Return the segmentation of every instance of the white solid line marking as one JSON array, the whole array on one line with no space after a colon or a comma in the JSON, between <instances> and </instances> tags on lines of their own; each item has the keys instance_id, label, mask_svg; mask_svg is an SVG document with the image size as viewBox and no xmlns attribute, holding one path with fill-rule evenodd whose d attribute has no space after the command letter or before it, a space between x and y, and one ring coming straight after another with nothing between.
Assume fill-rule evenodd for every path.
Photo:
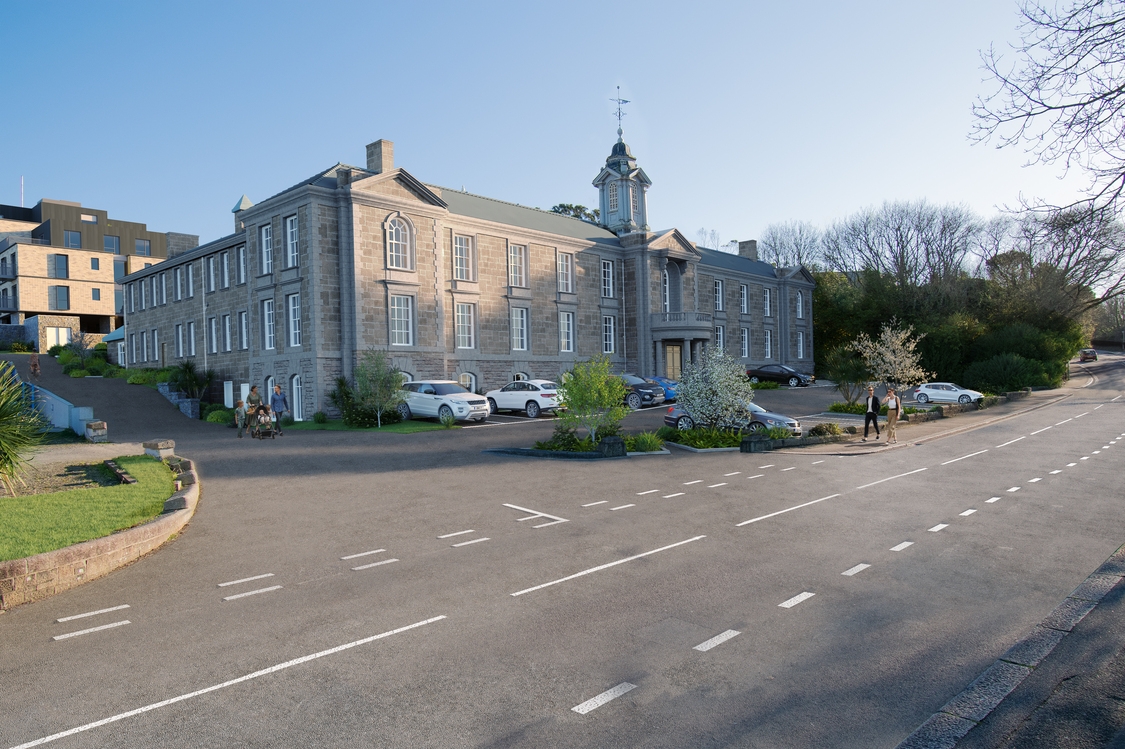
<instances>
[{"instance_id":1,"label":"white solid line marking","mask_svg":"<svg viewBox=\"0 0 1125 749\"><path fill-rule=\"evenodd\" d=\"M1058 426L1068 422L1072 420L1072 418L1068 418L1055 424L1054 426Z\"/></svg>"},{"instance_id":2,"label":"white solid line marking","mask_svg":"<svg viewBox=\"0 0 1125 749\"><path fill-rule=\"evenodd\" d=\"M909 541L905 541L889 549L896 552L901 551L914 544Z\"/></svg>"},{"instance_id":3,"label":"white solid line marking","mask_svg":"<svg viewBox=\"0 0 1125 749\"><path fill-rule=\"evenodd\" d=\"M439 539L445 539L474 532L476 530L471 529L443 535L436 537Z\"/></svg>"},{"instance_id":4,"label":"white solid line marking","mask_svg":"<svg viewBox=\"0 0 1125 749\"><path fill-rule=\"evenodd\" d=\"M969 509L959 514L961 515L959 516L965 517L969 516L973 514L978 510L974 509Z\"/></svg>"},{"instance_id":5,"label":"white solid line marking","mask_svg":"<svg viewBox=\"0 0 1125 749\"><path fill-rule=\"evenodd\" d=\"M218 584L218 587L224 587L243 583L260 579L263 579L274 575L274 573L267 573L264 574Z\"/></svg>"},{"instance_id":6,"label":"white solid line marking","mask_svg":"<svg viewBox=\"0 0 1125 749\"><path fill-rule=\"evenodd\" d=\"M77 636L130 624L130 620L124 620L113 623L99 626L79 631L64 634L52 637L52 640L57 641Z\"/></svg>"},{"instance_id":7,"label":"white solid line marking","mask_svg":"<svg viewBox=\"0 0 1125 749\"><path fill-rule=\"evenodd\" d=\"M119 610L126 609L131 607L127 604L126 604L113 607L65 617L56 619L56 623L61 623L74 620L102 614Z\"/></svg>"},{"instance_id":8,"label":"white solid line marking","mask_svg":"<svg viewBox=\"0 0 1125 749\"><path fill-rule=\"evenodd\" d=\"M1077 465L1076 461L1071 463L1068 463L1066 467L1073 467Z\"/></svg>"},{"instance_id":9,"label":"white solid line marking","mask_svg":"<svg viewBox=\"0 0 1125 749\"><path fill-rule=\"evenodd\" d=\"M853 576L862 571L870 567L872 565L861 563L841 573L844 576Z\"/></svg>"},{"instance_id":10,"label":"white solid line marking","mask_svg":"<svg viewBox=\"0 0 1125 749\"><path fill-rule=\"evenodd\" d=\"M927 470L927 468L921 468L906 473L900 474L890 477L857 487L856 490L870 487L884 482L910 475Z\"/></svg>"},{"instance_id":11,"label":"white solid line marking","mask_svg":"<svg viewBox=\"0 0 1125 749\"><path fill-rule=\"evenodd\" d=\"M939 524L927 530L930 532L938 532L949 526L946 524Z\"/></svg>"},{"instance_id":12,"label":"white solid line marking","mask_svg":"<svg viewBox=\"0 0 1125 749\"><path fill-rule=\"evenodd\" d=\"M781 473L782 472L790 471L795 469L795 467L790 467L788 468L782 469Z\"/></svg>"},{"instance_id":13,"label":"white solid line marking","mask_svg":"<svg viewBox=\"0 0 1125 749\"><path fill-rule=\"evenodd\" d=\"M1000 497L993 497L987 500L986 499L986 503L994 503L1000 500L1002 498Z\"/></svg>"},{"instance_id":14,"label":"white solid line marking","mask_svg":"<svg viewBox=\"0 0 1125 749\"><path fill-rule=\"evenodd\" d=\"M1048 426L1044 428L1030 433L1033 436L1040 433L1044 431L1046 431L1054 427L1050 426Z\"/></svg>"},{"instance_id":15,"label":"white solid line marking","mask_svg":"<svg viewBox=\"0 0 1125 749\"><path fill-rule=\"evenodd\" d=\"M683 491L678 493L674 493L669 495L664 495L663 498L672 498L684 495Z\"/></svg>"},{"instance_id":16,"label":"white solid line marking","mask_svg":"<svg viewBox=\"0 0 1125 749\"><path fill-rule=\"evenodd\" d=\"M683 485L692 485L697 484L702 482L702 480L693 480L695 481L684 482Z\"/></svg>"},{"instance_id":17,"label":"white solid line marking","mask_svg":"<svg viewBox=\"0 0 1125 749\"><path fill-rule=\"evenodd\" d=\"M964 456L941 463L942 466L957 462L978 455L982 454L988 451L987 449L979 451Z\"/></svg>"},{"instance_id":18,"label":"white solid line marking","mask_svg":"<svg viewBox=\"0 0 1125 749\"><path fill-rule=\"evenodd\" d=\"M282 588L282 586L278 585L246 592L222 598L223 601L228 601L267 592L273 591Z\"/></svg>"},{"instance_id":19,"label":"white solid line marking","mask_svg":"<svg viewBox=\"0 0 1125 749\"><path fill-rule=\"evenodd\" d=\"M724 474L724 477L728 477L741 474L743 472L739 471L735 471L730 473Z\"/></svg>"},{"instance_id":20,"label":"white solid line marking","mask_svg":"<svg viewBox=\"0 0 1125 749\"><path fill-rule=\"evenodd\" d=\"M342 560L348 560L361 557L375 554L385 552L385 549L379 549L345 556L340 558Z\"/></svg>"},{"instance_id":21,"label":"white solid line marking","mask_svg":"<svg viewBox=\"0 0 1125 749\"><path fill-rule=\"evenodd\" d=\"M1050 472L1051 475L1061 473L1061 470L1057 469Z\"/></svg>"},{"instance_id":22,"label":"white solid line marking","mask_svg":"<svg viewBox=\"0 0 1125 749\"><path fill-rule=\"evenodd\" d=\"M694 647L695 651L705 652L740 634L740 632L735 630L727 630Z\"/></svg>"},{"instance_id":23,"label":"white solid line marking","mask_svg":"<svg viewBox=\"0 0 1125 749\"><path fill-rule=\"evenodd\" d=\"M610 508L610 511L616 511L618 510L636 506L635 504L626 504L621 506Z\"/></svg>"},{"instance_id":24,"label":"white solid line marking","mask_svg":"<svg viewBox=\"0 0 1125 749\"><path fill-rule=\"evenodd\" d=\"M1022 436L1017 438L996 446L997 448L1001 448L1022 440L1026 438L1026 436Z\"/></svg>"},{"instance_id":25,"label":"white solid line marking","mask_svg":"<svg viewBox=\"0 0 1125 749\"><path fill-rule=\"evenodd\" d=\"M450 546L454 548L477 543L490 540L490 538L484 537L475 539L468 541L457 543Z\"/></svg>"},{"instance_id":26,"label":"white solid line marking","mask_svg":"<svg viewBox=\"0 0 1125 749\"><path fill-rule=\"evenodd\" d=\"M840 496L840 494L834 494L799 505L752 519L736 524L739 527L753 523L808 506L830 499Z\"/></svg>"},{"instance_id":27,"label":"white solid line marking","mask_svg":"<svg viewBox=\"0 0 1125 749\"><path fill-rule=\"evenodd\" d=\"M764 476L764 474L758 474L752 476L746 477L749 479L754 479L759 478Z\"/></svg>"},{"instance_id":28,"label":"white solid line marking","mask_svg":"<svg viewBox=\"0 0 1125 749\"><path fill-rule=\"evenodd\" d=\"M637 686L627 682L624 682L600 694L595 697L572 708L572 711L581 714L586 714L599 707L627 693Z\"/></svg>"},{"instance_id":29,"label":"white solid line marking","mask_svg":"<svg viewBox=\"0 0 1125 749\"><path fill-rule=\"evenodd\" d=\"M649 494L658 492L659 490L653 489L655 490L648 490L643 492L639 492L638 491L637 496L643 496Z\"/></svg>"},{"instance_id":30,"label":"white solid line marking","mask_svg":"<svg viewBox=\"0 0 1125 749\"><path fill-rule=\"evenodd\" d=\"M533 510L510 504L504 503L503 506L523 512L530 513L528 517L520 518L516 522L522 522L523 520L539 518L548 518L555 522L534 526L532 527L536 528L544 527L547 525L551 525L556 523L569 522L568 520L539 511Z\"/></svg>"},{"instance_id":31,"label":"white solid line marking","mask_svg":"<svg viewBox=\"0 0 1125 749\"><path fill-rule=\"evenodd\" d=\"M364 570L375 567L392 563L399 561L399 560L395 558L384 560L377 562L350 568L354 571Z\"/></svg>"},{"instance_id":32,"label":"white solid line marking","mask_svg":"<svg viewBox=\"0 0 1125 749\"><path fill-rule=\"evenodd\" d=\"M595 567L552 581L510 594L514 597L538 590L564 582L618 565L654 554L705 538L705 534L678 542L656 549Z\"/></svg>"},{"instance_id":33,"label":"white solid line marking","mask_svg":"<svg viewBox=\"0 0 1125 749\"><path fill-rule=\"evenodd\" d=\"M779 604L779 607L787 608L791 608L800 603L814 596L816 594L809 592L803 592Z\"/></svg>"},{"instance_id":34,"label":"white solid line marking","mask_svg":"<svg viewBox=\"0 0 1125 749\"><path fill-rule=\"evenodd\" d=\"M19 745L11 749L27 749L83 732L163 707L180 702L230 686L277 672L281 670L413 629L447 618L442 615L370 637L301 657L245 675L229 681L155 703Z\"/></svg>"},{"instance_id":35,"label":"white solid line marking","mask_svg":"<svg viewBox=\"0 0 1125 749\"><path fill-rule=\"evenodd\" d=\"M1038 482L1042 480L1041 477L1037 477L1029 479L1029 483L1034 483Z\"/></svg>"},{"instance_id":36,"label":"white solid line marking","mask_svg":"<svg viewBox=\"0 0 1125 749\"><path fill-rule=\"evenodd\" d=\"M718 483L711 485L710 485L706 488L715 488L727 485L727 482L720 482L722 483Z\"/></svg>"},{"instance_id":37,"label":"white solid line marking","mask_svg":"<svg viewBox=\"0 0 1125 749\"><path fill-rule=\"evenodd\" d=\"M763 469L767 468L774 467L774 464L769 464L767 465L759 466L759 469Z\"/></svg>"},{"instance_id":38,"label":"white solid line marking","mask_svg":"<svg viewBox=\"0 0 1125 749\"><path fill-rule=\"evenodd\" d=\"M1016 487L1012 487L1007 490L1008 493L1012 493L1017 491L1021 488L1017 486Z\"/></svg>"},{"instance_id":39,"label":"white solid line marking","mask_svg":"<svg viewBox=\"0 0 1125 749\"><path fill-rule=\"evenodd\" d=\"M582 507L588 507L608 503L608 500L601 500L603 501L599 501L586 504L583 504Z\"/></svg>"},{"instance_id":40,"label":"white solid line marking","mask_svg":"<svg viewBox=\"0 0 1125 749\"><path fill-rule=\"evenodd\" d=\"M823 461L825 460L818 460L820 461L815 461L811 464L814 465L825 462Z\"/></svg>"}]
</instances>

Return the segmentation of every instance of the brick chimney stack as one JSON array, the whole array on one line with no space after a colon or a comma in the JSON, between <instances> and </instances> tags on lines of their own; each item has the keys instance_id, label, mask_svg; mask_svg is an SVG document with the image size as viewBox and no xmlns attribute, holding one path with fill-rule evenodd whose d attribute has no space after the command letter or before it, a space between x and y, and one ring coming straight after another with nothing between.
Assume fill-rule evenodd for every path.
<instances>
[{"instance_id":1,"label":"brick chimney stack","mask_svg":"<svg viewBox=\"0 0 1125 749\"><path fill-rule=\"evenodd\" d=\"M756 240L738 241L738 255L745 258L756 261L759 259Z\"/></svg>"},{"instance_id":2,"label":"brick chimney stack","mask_svg":"<svg viewBox=\"0 0 1125 749\"><path fill-rule=\"evenodd\" d=\"M367 170L376 173L384 173L394 170L393 142L381 139L366 146L367 162Z\"/></svg>"}]
</instances>

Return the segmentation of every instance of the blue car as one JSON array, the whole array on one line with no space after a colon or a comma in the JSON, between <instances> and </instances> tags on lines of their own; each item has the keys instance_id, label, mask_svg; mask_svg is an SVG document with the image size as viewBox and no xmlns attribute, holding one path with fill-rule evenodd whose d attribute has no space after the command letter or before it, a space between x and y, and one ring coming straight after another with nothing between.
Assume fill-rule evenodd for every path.
<instances>
[{"instance_id":1,"label":"blue car","mask_svg":"<svg viewBox=\"0 0 1125 749\"><path fill-rule=\"evenodd\" d=\"M648 379L659 384L664 390L666 401L674 401L677 397L678 381L663 377L656 376Z\"/></svg>"}]
</instances>

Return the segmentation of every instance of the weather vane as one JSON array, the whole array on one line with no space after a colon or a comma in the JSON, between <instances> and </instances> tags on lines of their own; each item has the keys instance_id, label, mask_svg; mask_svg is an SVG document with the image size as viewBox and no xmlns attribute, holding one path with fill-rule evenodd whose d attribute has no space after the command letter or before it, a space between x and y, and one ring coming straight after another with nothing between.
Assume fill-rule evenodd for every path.
<instances>
[{"instance_id":1,"label":"weather vane","mask_svg":"<svg viewBox=\"0 0 1125 749\"><path fill-rule=\"evenodd\" d=\"M629 100L625 100L620 97L620 86L617 86L617 97L609 100L617 103L616 115L619 125L617 132L619 139L623 136L622 124L622 118L627 114L622 110L622 105L630 103Z\"/></svg>"}]
</instances>

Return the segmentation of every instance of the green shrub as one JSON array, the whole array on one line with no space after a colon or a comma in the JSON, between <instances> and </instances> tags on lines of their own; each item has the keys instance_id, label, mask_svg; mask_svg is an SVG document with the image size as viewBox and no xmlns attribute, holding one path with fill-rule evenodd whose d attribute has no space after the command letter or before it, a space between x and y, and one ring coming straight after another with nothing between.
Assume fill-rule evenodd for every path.
<instances>
[{"instance_id":1,"label":"green shrub","mask_svg":"<svg viewBox=\"0 0 1125 749\"><path fill-rule=\"evenodd\" d=\"M661 426L655 433L658 438L665 442L672 441L674 442L679 433L678 430L668 426Z\"/></svg>"},{"instance_id":2,"label":"green shrub","mask_svg":"<svg viewBox=\"0 0 1125 749\"><path fill-rule=\"evenodd\" d=\"M64 348L58 353L57 358L59 364L65 367L68 364L77 362L81 363L80 357L72 350L68 348Z\"/></svg>"},{"instance_id":3,"label":"green shrub","mask_svg":"<svg viewBox=\"0 0 1125 749\"><path fill-rule=\"evenodd\" d=\"M624 437L626 448L628 452L657 452L663 449L664 440L659 437L655 432L643 432L639 434Z\"/></svg>"},{"instance_id":4,"label":"green shrub","mask_svg":"<svg viewBox=\"0 0 1125 749\"><path fill-rule=\"evenodd\" d=\"M313 416L313 421L318 424L326 424L328 421L328 417L326 413L322 411L317 411Z\"/></svg>"},{"instance_id":5,"label":"green shrub","mask_svg":"<svg viewBox=\"0 0 1125 749\"><path fill-rule=\"evenodd\" d=\"M736 447L741 445L742 434L738 432L716 428L708 428L698 427L690 430L677 432L676 439L670 441L700 449Z\"/></svg>"},{"instance_id":6,"label":"green shrub","mask_svg":"<svg viewBox=\"0 0 1125 749\"><path fill-rule=\"evenodd\" d=\"M535 449L562 451L576 451L580 442L577 437L575 428L567 426L560 421L556 421L552 437L546 441L539 441L534 444Z\"/></svg>"},{"instance_id":7,"label":"green shrub","mask_svg":"<svg viewBox=\"0 0 1125 749\"><path fill-rule=\"evenodd\" d=\"M444 413L439 415L439 420L443 428L448 429L452 429L456 424L456 418L453 413L449 412L450 413Z\"/></svg>"},{"instance_id":8,"label":"green shrub","mask_svg":"<svg viewBox=\"0 0 1125 749\"><path fill-rule=\"evenodd\" d=\"M92 356L86 363L85 368L90 374L97 375L104 375L106 370L110 365L106 360Z\"/></svg>"},{"instance_id":9,"label":"green shrub","mask_svg":"<svg viewBox=\"0 0 1125 749\"><path fill-rule=\"evenodd\" d=\"M75 378L83 378L89 374L86 369L76 368L71 370L67 373L70 377Z\"/></svg>"},{"instance_id":10,"label":"green shrub","mask_svg":"<svg viewBox=\"0 0 1125 749\"><path fill-rule=\"evenodd\" d=\"M22 341L13 341L10 345L10 350L14 353L30 353L35 349L31 343Z\"/></svg>"},{"instance_id":11,"label":"green shrub","mask_svg":"<svg viewBox=\"0 0 1125 749\"><path fill-rule=\"evenodd\" d=\"M834 402L828 407L827 411L831 413L841 413L857 415L864 415L866 412L866 402L858 402L849 404L844 402ZM880 415L886 415L887 411L886 405L880 407Z\"/></svg>"},{"instance_id":12,"label":"green shrub","mask_svg":"<svg viewBox=\"0 0 1125 749\"><path fill-rule=\"evenodd\" d=\"M104 342L100 342L93 347L92 352L108 352L108 344Z\"/></svg>"},{"instance_id":13,"label":"green shrub","mask_svg":"<svg viewBox=\"0 0 1125 749\"><path fill-rule=\"evenodd\" d=\"M773 381L760 381L756 383L751 383L751 387L755 390L771 390L780 389L780 384Z\"/></svg>"},{"instance_id":14,"label":"green shrub","mask_svg":"<svg viewBox=\"0 0 1125 749\"><path fill-rule=\"evenodd\" d=\"M200 418L204 420L209 420L209 416L213 413L221 411L225 412L227 409L222 403L209 403L205 405L201 405Z\"/></svg>"},{"instance_id":15,"label":"green shrub","mask_svg":"<svg viewBox=\"0 0 1125 749\"><path fill-rule=\"evenodd\" d=\"M329 394L329 398L333 405L340 411L345 425L354 428L364 428L377 427L379 423L379 415L374 409L366 408L360 404L351 383L343 376L337 378L335 387Z\"/></svg>"},{"instance_id":16,"label":"green shrub","mask_svg":"<svg viewBox=\"0 0 1125 749\"><path fill-rule=\"evenodd\" d=\"M295 419L290 414L286 413L281 420L281 426L286 427L293 425L295 423Z\"/></svg>"},{"instance_id":17,"label":"green shrub","mask_svg":"<svg viewBox=\"0 0 1125 749\"><path fill-rule=\"evenodd\" d=\"M57 344L50 347L47 352L48 356L57 357L62 351L66 350L66 346L62 344Z\"/></svg>"},{"instance_id":18,"label":"green shrub","mask_svg":"<svg viewBox=\"0 0 1125 749\"><path fill-rule=\"evenodd\" d=\"M1031 386L1053 385L1057 386L1058 382L1048 374L1044 362L1026 358L1016 353L1005 353L994 356L986 361L976 362L965 368L964 377L967 386L985 392L1008 392Z\"/></svg>"},{"instance_id":19,"label":"green shrub","mask_svg":"<svg viewBox=\"0 0 1125 749\"><path fill-rule=\"evenodd\" d=\"M794 436L793 432L790 429L782 427L770 427L766 433L770 440L781 440L790 438Z\"/></svg>"},{"instance_id":20,"label":"green shrub","mask_svg":"<svg viewBox=\"0 0 1125 749\"><path fill-rule=\"evenodd\" d=\"M219 424L229 424L233 423L234 416L232 411L226 410L220 407L219 409L215 409L210 411L204 420L208 423Z\"/></svg>"},{"instance_id":21,"label":"green shrub","mask_svg":"<svg viewBox=\"0 0 1125 749\"><path fill-rule=\"evenodd\" d=\"M830 422L814 425L809 431L809 436L815 437L834 436L844 434L839 424Z\"/></svg>"},{"instance_id":22,"label":"green shrub","mask_svg":"<svg viewBox=\"0 0 1125 749\"><path fill-rule=\"evenodd\" d=\"M151 383L151 376L149 373L150 370L141 369L137 370L130 370L127 379L128 384L141 385L147 385Z\"/></svg>"}]
</instances>

